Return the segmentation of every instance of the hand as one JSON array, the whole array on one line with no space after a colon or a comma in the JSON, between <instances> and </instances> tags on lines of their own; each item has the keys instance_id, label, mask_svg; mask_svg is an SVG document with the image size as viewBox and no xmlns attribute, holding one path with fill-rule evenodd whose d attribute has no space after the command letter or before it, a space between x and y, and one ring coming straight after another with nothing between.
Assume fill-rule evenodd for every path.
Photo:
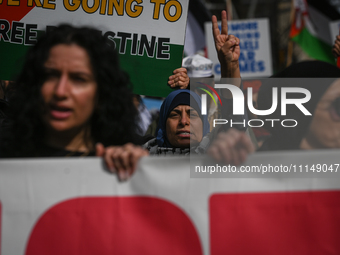
<instances>
[{"instance_id":1,"label":"hand","mask_svg":"<svg viewBox=\"0 0 340 255\"><path fill-rule=\"evenodd\" d=\"M168 85L172 88L176 88L177 87L181 89L186 89L188 86L190 82L190 80L187 74L187 69L185 68L178 68L173 71L173 75L169 77Z\"/></svg>"},{"instance_id":2,"label":"hand","mask_svg":"<svg viewBox=\"0 0 340 255\"><path fill-rule=\"evenodd\" d=\"M340 36L339 34L336 38L335 43L333 46L332 51L333 54L336 58L340 56Z\"/></svg>"},{"instance_id":3,"label":"hand","mask_svg":"<svg viewBox=\"0 0 340 255\"><path fill-rule=\"evenodd\" d=\"M141 157L149 155L148 151L145 150L138 146L136 146L130 143L126 144L123 146L110 146L105 148L100 142L96 146L96 155L104 158L105 163L109 171L113 173L117 173L118 177L120 181L124 181L130 178L136 169L138 162Z\"/></svg>"},{"instance_id":4,"label":"hand","mask_svg":"<svg viewBox=\"0 0 340 255\"><path fill-rule=\"evenodd\" d=\"M217 19L215 15L212 16L212 28L215 45L216 50L221 67L221 73L222 77L236 78L240 78L239 63L238 61L240 56L240 48L239 44L240 42L239 38L238 38L233 35L228 35L228 27L227 16L226 11L222 11L221 32L220 31L217 23Z\"/></svg>"},{"instance_id":5,"label":"hand","mask_svg":"<svg viewBox=\"0 0 340 255\"><path fill-rule=\"evenodd\" d=\"M244 162L249 154L254 152L255 148L250 139L245 133L232 128L227 131L219 133L216 139L212 143L208 150L208 154L213 158L218 161L224 162L226 164L240 165Z\"/></svg>"}]
</instances>

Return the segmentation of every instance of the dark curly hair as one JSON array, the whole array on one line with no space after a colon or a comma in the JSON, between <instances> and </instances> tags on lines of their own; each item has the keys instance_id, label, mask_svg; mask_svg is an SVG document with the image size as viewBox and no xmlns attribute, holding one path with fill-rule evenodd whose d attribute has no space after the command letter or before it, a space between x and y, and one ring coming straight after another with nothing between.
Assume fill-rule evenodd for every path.
<instances>
[{"instance_id":1,"label":"dark curly hair","mask_svg":"<svg viewBox=\"0 0 340 255\"><path fill-rule=\"evenodd\" d=\"M22 70L15 83L16 88L16 92L10 100L11 106L11 128L2 131L2 138L0 146L0 155L7 157L20 157L35 156L39 155L39 149L43 143L45 128L42 119L42 109L43 101L40 90L46 78L44 71L44 65L49 56L50 49L54 46L61 44L71 45L75 44L85 49L89 56L97 86L97 99L98 104L93 114L91 121L91 137L95 143L100 142L105 146L112 145L122 145L128 142L134 142L136 126L135 120L137 112L132 102L132 94L131 85L127 74L121 70L118 60L118 56L109 40L102 36L100 31L86 27L78 28L68 25L60 25L44 35L39 39L35 46L28 51Z\"/></svg>"}]
</instances>

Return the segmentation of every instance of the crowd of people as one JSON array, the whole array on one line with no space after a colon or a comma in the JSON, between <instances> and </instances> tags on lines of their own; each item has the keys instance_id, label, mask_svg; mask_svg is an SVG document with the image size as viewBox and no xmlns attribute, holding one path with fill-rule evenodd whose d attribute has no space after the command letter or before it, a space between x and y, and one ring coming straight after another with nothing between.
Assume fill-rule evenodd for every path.
<instances>
[{"instance_id":1,"label":"crowd of people","mask_svg":"<svg viewBox=\"0 0 340 255\"><path fill-rule=\"evenodd\" d=\"M68 25L61 25L54 30L42 36L34 47L29 50L21 72L13 84L1 83L0 98L0 140L0 157L54 157L77 156L99 156L104 158L107 168L118 175L120 180L127 180L133 173L141 157L157 155L169 155L208 154L213 158L228 164L238 165L245 161L248 155L254 152L257 144L251 137L251 128L213 128L206 115L201 114L201 98L192 84L203 81L194 79L213 78L210 71L197 74L190 66L194 58L183 60L183 66L175 70L169 78L168 85L175 90L165 98L160 109L157 131L144 136L151 121L139 96L133 95L128 75L120 68L117 55L114 49L99 32L91 28L79 28ZM308 117L295 109L287 109L287 119L297 119L299 125L289 128L270 125L270 121L265 127L270 135L259 150L340 148L340 81L335 80L340 76L340 69L333 65L318 61L310 61L292 65L271 78L332 78L325 84L283 83L278 85L274 82L263 83L259 90L257 100L258 109L267 110L272 106L271 95L273 87L304 87L310 91L311 99L305 106L312 115ZM218 58L221 65L221 77L233 79L232 85L242 89L239 61L240 52L239 39L233 35L228 34L227 14L223 10L220 30L215 16L212 17L212 29ZM232 105L232 96L229 90L224 90L221 94L226 106ZM279 119L281 111L279 106L270 116L258 116L259 119ZM246 113L242 116L233 116L227 106L227 113L214 113L218 116L249 118ZM333 49L335 56L340 56L340 37L338 37ZM141 123L146 118L147 122Z\"/></svg>"}]
</instances>

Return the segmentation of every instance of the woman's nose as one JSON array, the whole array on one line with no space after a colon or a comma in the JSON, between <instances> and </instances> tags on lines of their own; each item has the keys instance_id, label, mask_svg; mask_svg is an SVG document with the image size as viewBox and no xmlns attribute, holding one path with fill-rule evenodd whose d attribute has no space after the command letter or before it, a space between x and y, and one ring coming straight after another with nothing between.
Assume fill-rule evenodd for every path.
<instances>
[{"instance_id":1,"label":"woman's nose","mask_svg":"<svg viewBox=\"0 0 340 255\"><path fill-rule=\"evenodd\" d=\"M61 75L57 82L54 93L56 97L61 98L63 98L67 96L68 88L68 79L67 75Z\"/></svg>"},{"instance_id":2,"label":"woman's nose","mask_svg":"<svg viewBox=\"0 0 340 255\"><path fill-rule=\"evenodd\" d=\"M189 125L190 123L190 117L187 113L183 113L181 117L181 124L184 125Z\"/></svg>"}]
</instances>

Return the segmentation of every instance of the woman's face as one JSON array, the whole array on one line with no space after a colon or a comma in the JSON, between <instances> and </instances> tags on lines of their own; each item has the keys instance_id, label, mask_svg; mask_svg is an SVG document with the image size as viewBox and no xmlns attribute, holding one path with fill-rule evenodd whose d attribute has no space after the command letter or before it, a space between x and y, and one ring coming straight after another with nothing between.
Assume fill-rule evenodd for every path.
<instances>
[{"instance_id":1,"label":"woman's face","mask_svg":"<svg viewBox=\"0 0 340 255\"><path fill-rule=\"evenodd\" d=\"M173 147L182 148L190 148L190 145L193 146L198 144L202 140L203 134L203 124L201 119L199 115L196 110L191 107L187 105L179 105L171 111L167 119L166 124L166 132L167 138L170 143Z\"/></svg>"},{"instance_id":2,"label":"woman's face","mask_svg":"<svg viewBox=\"0 0 340 255\"><path fill-rule=\"evenodd\" d=\"M303 149L333 148L340 148L340 109L338 110L339 114L335 109L340 107L340 105L336 106L335 104L335 100L340 97L340 80L337 80L328 88L323 96L319 102L313 115L313 118L307 134L302 141L300 147Z\"/></svg>"},{"instance_id":3,"label":"woman's face","mask_svg":"<svg viewBox=\"0 0 340 255\"><path fill-rule=\"evenodd\" d=\"M45 69L46 79L41 88L41 93L44 103L45 111L43 116L43 120L47 128L53 131L59 132L70 131L74 131L78 132L87 126L95 108L96 98L97 84L94 77L88 54L84 49L74 44L70 45L60 44L51 48L48 59L44 65Z\"/></svg>"}]
</instances>

